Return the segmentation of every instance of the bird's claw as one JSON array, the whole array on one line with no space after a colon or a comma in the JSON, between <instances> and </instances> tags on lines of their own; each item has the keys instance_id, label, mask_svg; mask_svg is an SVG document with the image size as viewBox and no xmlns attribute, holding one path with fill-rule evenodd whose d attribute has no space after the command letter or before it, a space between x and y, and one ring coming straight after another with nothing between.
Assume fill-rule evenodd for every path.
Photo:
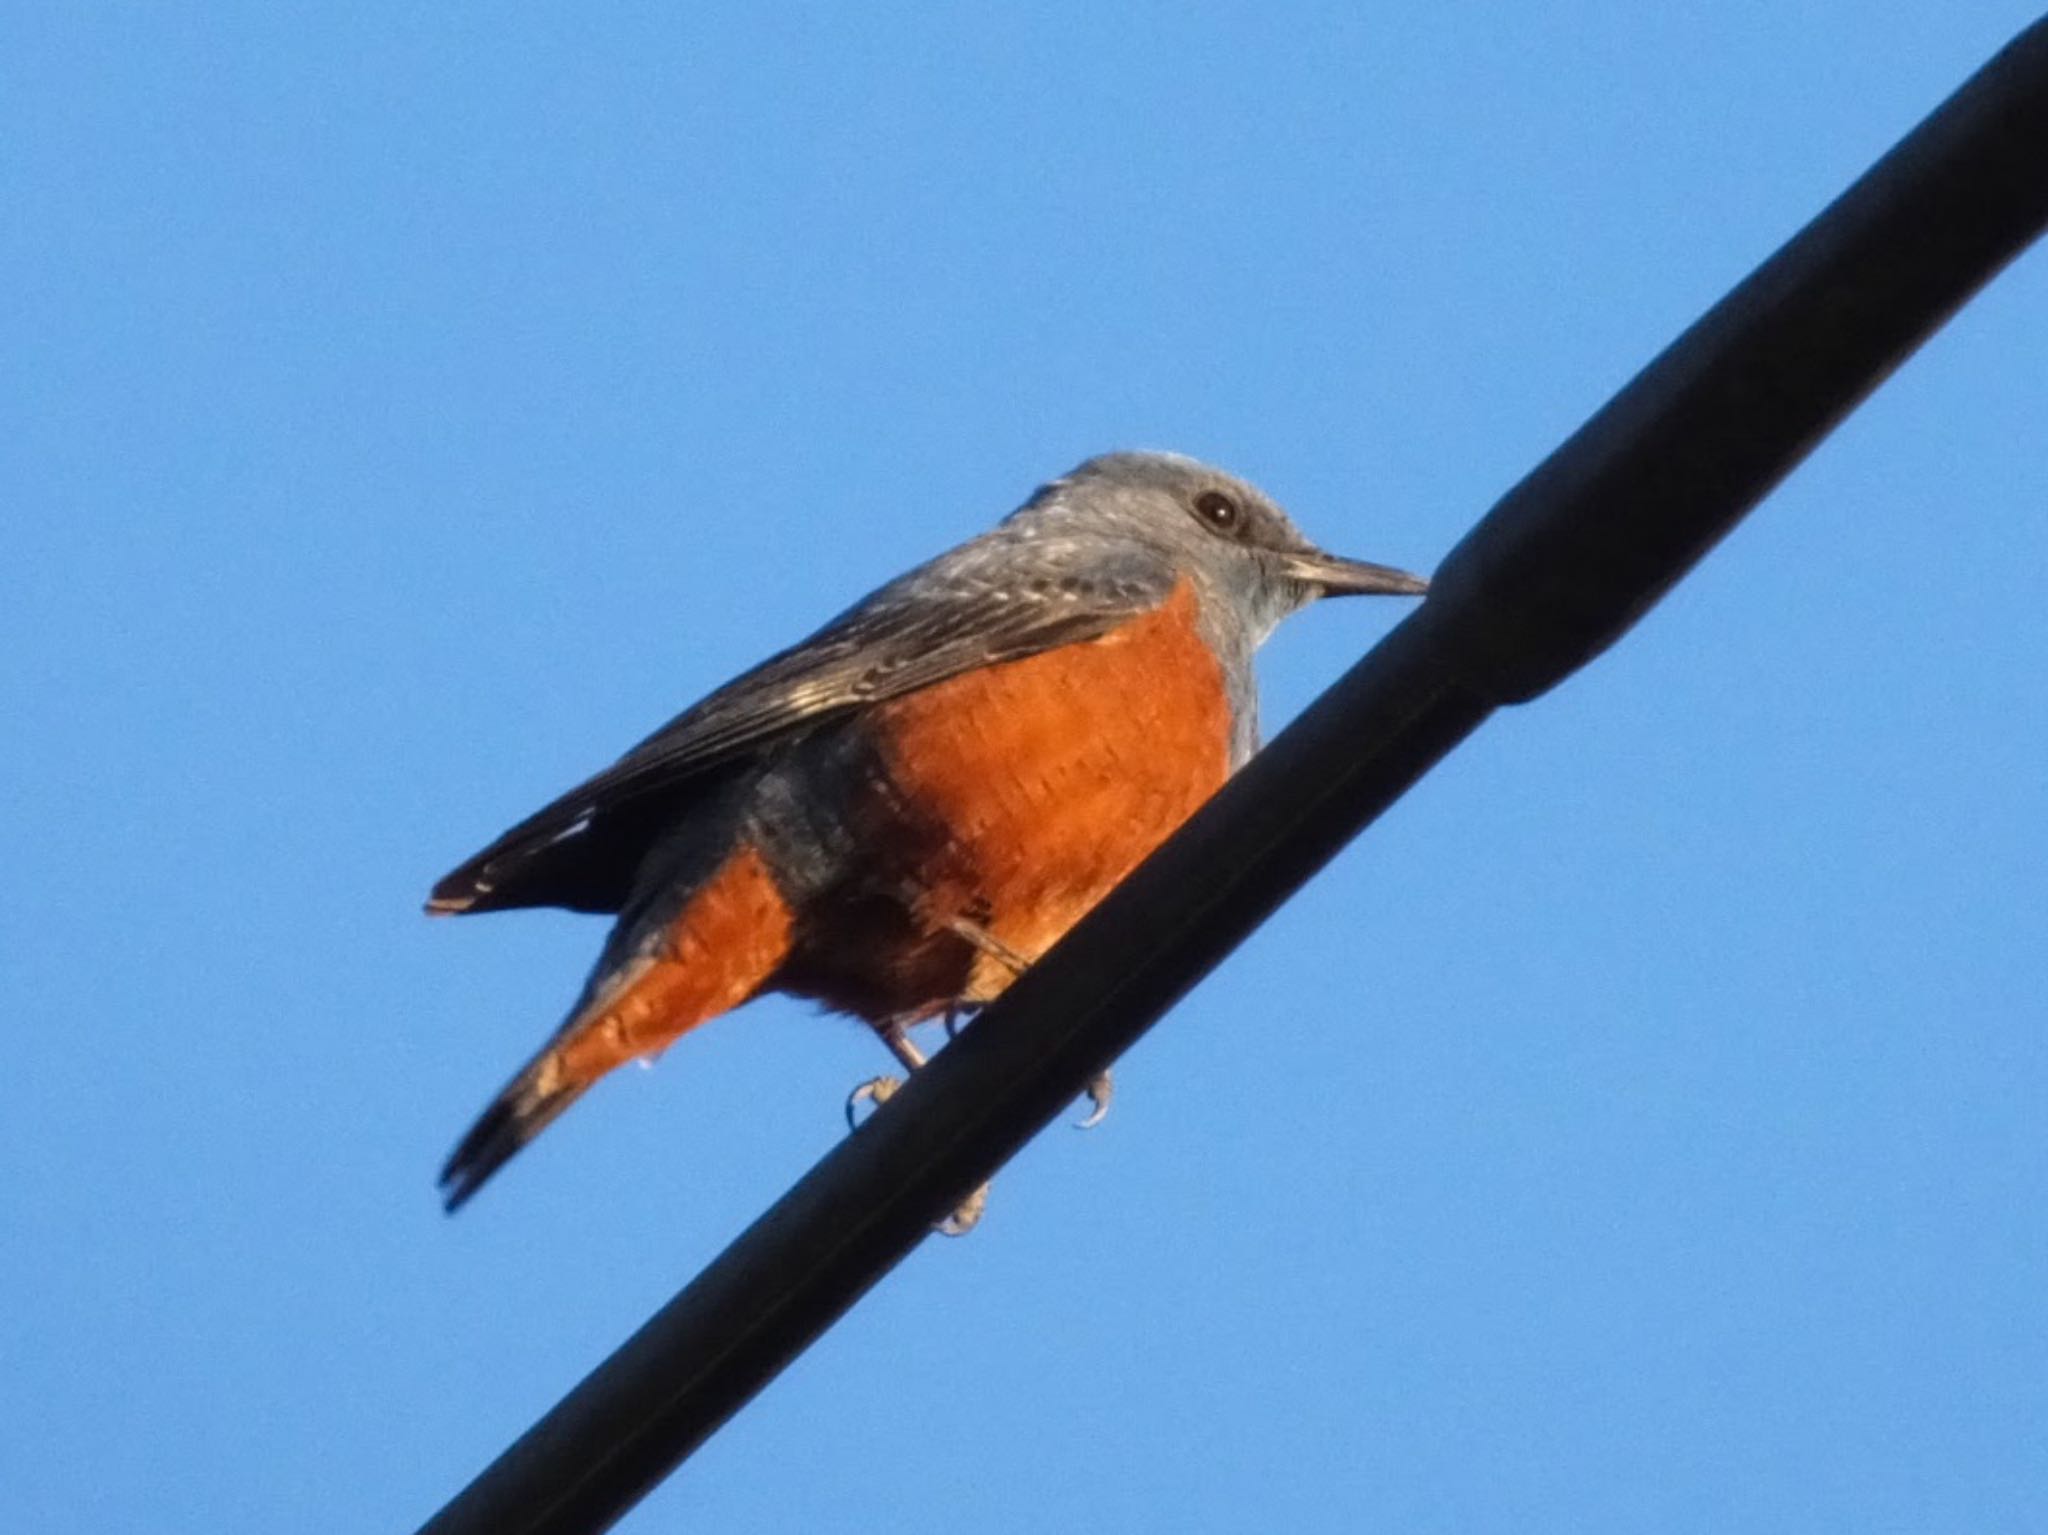
<instances>
[{"instance_id":1,"label":"bird's claw","mask_svg":"<svg viewBox=\"0 0 2048 1535\"><path fill-rule=\"evenodd\" d=\"M862 1121L857 1112L860 1105L865 1102L877 1108L895 1094L903 1084L902 1079L886 1074L870 1079L856 1086L849 1095L845 1107L849 1129L857 1129Z\"/></svg>"},{"instance_id":2,"label":"bird's claw","mask_svg":"<svg viewBox=\"0 0 2048 1535\"><path fill-rule=\"evenodd\" d=\"M1082 1119L1076 1122L1076 1128L1085 1130L1094 1128L1101 1123L1108 1113L1114 1095L1114 1085L1111 1072L1106 1069L1089 1080L1084 1091L1092 1106L1090 1112Z\"/></svg>"},{"instance_id":3,"label":"bird's claw","mask_svg":"<svg viewBox=\"0 0 2048 1535\"><path fill-rule=\"evenodd\" d=\"M950 1214L933 1228L941 1234L951 1237L964 1236L976 1226L984 1213L989 1196L990 1184L984 1183L977 1188Z\"/></svg>"}]
</instances>

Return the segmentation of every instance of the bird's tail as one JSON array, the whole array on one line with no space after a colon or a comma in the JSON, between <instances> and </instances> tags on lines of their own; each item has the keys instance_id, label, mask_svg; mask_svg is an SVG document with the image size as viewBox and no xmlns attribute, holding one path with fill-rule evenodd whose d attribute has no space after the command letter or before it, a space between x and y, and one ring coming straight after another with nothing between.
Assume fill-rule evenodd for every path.
<instances>
[{"instance_id":1,"label":"bird's tail","mask_svg":"<svg viewBox=\"0 0 2048 1535\"><path fill-rule=\"evenodd\" d=\"M548 1045L500 1093L450 1155L439 1178L447 1210L452 1212L606 1073L629 1060L658 1053L682 1034L763 991L789 951L793 916L756 849L743 844L681 898L631 924L609 948L574 1012Z\"/></svg>"}]
</instances>

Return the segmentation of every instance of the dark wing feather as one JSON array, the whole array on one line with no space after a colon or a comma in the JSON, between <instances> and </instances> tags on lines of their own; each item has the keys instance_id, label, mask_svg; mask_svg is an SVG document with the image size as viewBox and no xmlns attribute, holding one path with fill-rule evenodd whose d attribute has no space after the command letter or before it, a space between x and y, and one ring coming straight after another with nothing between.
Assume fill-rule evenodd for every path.
<instances>
[{"instance_id":1,"label":"dark wing feather","mask_svg":"<svg viewBox=\"0 0 2048 1535\"><path fill-rule=\"evenodd\" d=\"M886 586L810 637L717 690L601 772L516 825L435 885L427 905L436 914L553 905L594 912L619 911L647 846L714 783L771 748L863 706L930 686L970 669L1098 637L1166 599L1175 575L1162 557L1142 548L1056 538L1022 538L1004 527Z\"/></svg>"}]
</instances>

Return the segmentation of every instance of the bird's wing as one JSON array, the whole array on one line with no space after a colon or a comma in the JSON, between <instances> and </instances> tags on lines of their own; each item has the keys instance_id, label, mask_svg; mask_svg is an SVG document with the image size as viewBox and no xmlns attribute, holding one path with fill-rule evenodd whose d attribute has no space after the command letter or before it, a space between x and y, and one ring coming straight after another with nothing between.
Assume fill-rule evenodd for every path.
<instances>
[{"instance_id":1,"label":"bird's wing","mask_svg":"<svg viewBox=\"0 0 2048 1535\"><path fill-rule=\"evenodd\" d=\"M551 904L600 913L620 909L648 844L725 771L858 708L936 684L965 671L1101 636L1166 599L1176 576L1164 557L1132 545L1080 547L1060 538L1011 538L999 529L885 586L808 638L713 692L607 768L522 821L435 884L427 905L430 912L451 913Z\"/></svg>"}]
</instances>

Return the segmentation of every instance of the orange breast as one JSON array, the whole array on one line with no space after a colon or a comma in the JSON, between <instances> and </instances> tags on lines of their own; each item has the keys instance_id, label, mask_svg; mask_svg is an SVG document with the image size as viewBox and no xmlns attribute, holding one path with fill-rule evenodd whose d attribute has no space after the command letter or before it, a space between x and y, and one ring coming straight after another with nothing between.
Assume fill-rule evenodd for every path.
<instances>
[{"instance_id":1,"label":"orange breast","mask_svg":"<svg viewBox=\"0 0 2048 1535\"><path fill-rule=\"evenodd\" d=\"M1098 639L969 673L877 708L873 734L898 792L948 837L912 872L921 926L936 932L954 917L972 920L1026 959L1037 958L1220 786L1228 772L1231 714L1221 669L1196 630L1194 590L1184 580L1161 607ZM983 954L970 967L964 1000L988 1001L1013 978L1007 964Z\"/></svg>"}]
</instances>

